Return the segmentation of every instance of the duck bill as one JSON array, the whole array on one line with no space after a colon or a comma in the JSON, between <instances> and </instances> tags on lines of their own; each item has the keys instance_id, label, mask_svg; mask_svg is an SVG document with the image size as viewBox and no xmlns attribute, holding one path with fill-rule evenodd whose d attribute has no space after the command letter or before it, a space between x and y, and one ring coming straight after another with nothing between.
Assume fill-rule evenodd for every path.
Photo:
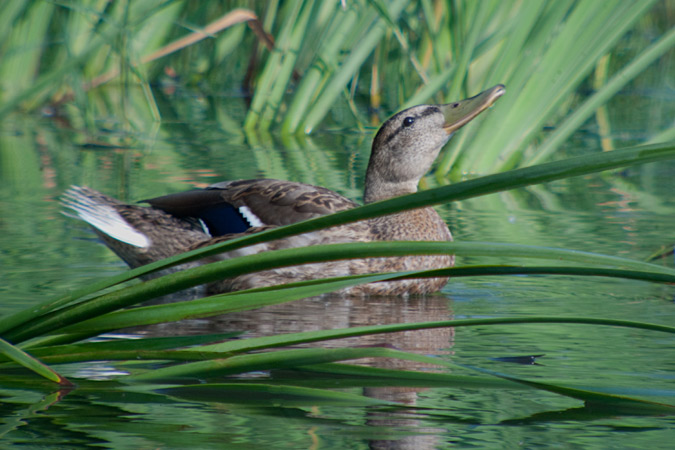
<instances>
[{"instance_id":1,"label":"duck bill","mask_svg":"<svg viewBox=\"0 0 675 450\"><path fill-rule=\"evenodd\" d=\"M439 105L444 115L445 119L444 129L449 136L468 123L486 109L490 107L500 97L505 93L505 87L502 85L497 85L470 98L449 104Z\"/></svg>"}]
</instances>

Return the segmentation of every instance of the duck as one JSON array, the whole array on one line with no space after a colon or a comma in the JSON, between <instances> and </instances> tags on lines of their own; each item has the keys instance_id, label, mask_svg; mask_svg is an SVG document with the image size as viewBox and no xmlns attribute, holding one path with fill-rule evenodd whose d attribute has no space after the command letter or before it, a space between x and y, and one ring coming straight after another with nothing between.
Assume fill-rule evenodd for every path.
<instances>
[{"instance_id":1,"label":"duck","mask_svg":"<svg viewBox=\"0 0 675 450\"><path fill-rule=\"evenodd\" d=\"M70 215L89 224L107 246L132 268L137 267L194 249L248 234L354 208L360 204L326 188L297 182L271 179L249 179L215 183L207 187L162 196L129 204L85 186L71 186L63 195L62 202ZM397 113L384 122L374 137L365 177L363 202L367 204L417 192L419 182L430 170L443 147L457 131L491 106L505 93L504 85L497 85L470 98L446 104L413 106ZM432 207L424 207L319 230L221 253L214 258L221 259L280 249L336 243L386 241L452 241L452 235L446 223ZM207 295L330 277L397 271L429 270L454 266L454 254L437 254L340 260L270 269L212 282L204 288ZM413 295L437 292L447 284L448 277L438 277L376 282L343 289L342 295Z\"/></svg>"}]
</instances>

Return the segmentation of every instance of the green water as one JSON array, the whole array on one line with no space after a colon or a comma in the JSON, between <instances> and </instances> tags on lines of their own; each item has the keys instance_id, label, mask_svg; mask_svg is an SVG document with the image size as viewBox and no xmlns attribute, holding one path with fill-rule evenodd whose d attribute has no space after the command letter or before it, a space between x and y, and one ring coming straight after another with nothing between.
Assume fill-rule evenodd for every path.
<instances>
[{"instance_id":1,"label":"green water","mask_svg":"<svg viewBox=\"0 0 675 450\"><path fill-rule=\"evenodd\" d=\"M591 411L579 401L533 389L423 387L376 380L329 377L296 372L256 373L228 380L241 383L276 382L338 389L406 404L409 409L320 404L292 399L224 393L212 398L188 398L99 384L95 380L115 378L121 374L112 362L58 368L80 382L77 390L59 393L42 388L1 386L0 442L28 447L72 447L82 445L122 448L467 448L670 448L675 432L673 417L624 415L614 411ZM71 184L87 185L120 198L137 200L228 179L274 177L322 185L359 199L372 133L336 132L344 111L335 111L335 124L304 139L246 135L238 127L245 109L242 99L228 97L209 99L188 95L176 97L173 107L190 121L168 119L157 125L130 105L129 124L109 117L96 123L95 132L85 132L83 126L43 117L11 116L0 128L0 260L2 273L0 314L9 314L56 295L124 270L123 265L84 225L60 214L59 195ZM605 317L673 325L675 318L673 286L612 279L550 276L513 276L453 279L440 294L420 299L385 298L361 299L335 297L308 300L214 319L156 326L132 331L139 336L245 331L248 336L373 324L471 318L539 315ZM641 259L674 240L672 229L675 163L662 163L562 181L440 207L457 240L504 242L562 247ZM675 404L675 337L662 333L585 325L546 324L426 330L323 343L326 347L383 345L520 377ZM642 120L611 109L616 128L628 131L611 135L617 148L640 141L643 132L627 126ZM600 135L593 120L568 146L569 155L597 149ZM367 365L429 372L448 371L413 363L372 360ZM486 258L459 260L463 263L511 262ZM673 111L671 102L660 100L663 115ZM641 93L642 101L647 101L661 93ZM660 263L673 266L672 255Z\"/></svg>"}]
</instances>

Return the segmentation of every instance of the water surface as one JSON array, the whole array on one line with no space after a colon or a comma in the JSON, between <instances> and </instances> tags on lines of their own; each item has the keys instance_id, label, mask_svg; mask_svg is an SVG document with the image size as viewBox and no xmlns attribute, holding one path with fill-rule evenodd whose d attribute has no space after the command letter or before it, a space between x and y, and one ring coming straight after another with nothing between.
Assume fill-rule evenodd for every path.
<instances>
[{"instance_id":1,"label":"water surface","mask_svg":"<svg viewBox=\"0 0 675 450\"><path fill-rule=\"evenodd\" d=\"M82 379L80 388L64 395L39 389L2 388L3 408L0 421L5 442L31 447L91 445L122 448L446 448L453 447L668 448L675 434L673 417L638 417L589 410L579 401L514 385L512 389L421 387L351 379L317 380L323 386L410 405L409 411L355 406L325 406L229 396L208 401L97 387L95 380L119 376L116 365L103 362L60 369ZM324 131L303 139L247 135L231 124L241 122L244 107L242 99L222 98L214 111L205 111L196 122L168 121L133 132L111 119L93 133L43 117L12 117L0 128L0 254L2 269L0 314L8 314L126 268L84 225L62 215L58 197L71 184L87 185L130 202L228 179L274 177L322 185L359 199L372 133ZM421 298L355 298L330 296L205 320L155 326L133 331L138 337L240 330L250 336L375 324L472 318L552 315L614 318L665 324L675 324L674 287L614 279L549 276L512 276L452 279L440 294ZM561 247L641 259L674 240L672 228L675 163L660 163L613 173L586 176L439 207L457 240L503 242ZM327 347L384 345L512 375L675 404L675 337L654 332L585 325L541 324L426 330L322 343ZM258 380L310 384L312 376L290 373L254 373L233 381L251 382ZM599 137L592 121L567 150L569 154L598 150ZM434 372L447 370L408 362L371 360L361 362L376 367ZM642 131L631 130L616 140L629 144L640 140ZM188 97L175 100L194 111L203 104L199 98ZM458 263L510 263L496 258L466 258ZM673 266L672 256L658 262Z\"/></svg>"}]
</instances>

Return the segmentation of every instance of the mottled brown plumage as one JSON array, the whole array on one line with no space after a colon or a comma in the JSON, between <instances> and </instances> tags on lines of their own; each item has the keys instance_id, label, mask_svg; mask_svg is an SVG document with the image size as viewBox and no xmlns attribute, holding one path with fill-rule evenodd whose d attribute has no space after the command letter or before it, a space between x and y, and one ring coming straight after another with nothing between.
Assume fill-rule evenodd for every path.
<instances>
[{"instance_id":1,"label":"mottled brown plumage","mask_svg":"<svg viewBox=\"0 0 675 450\"><path fill-rule=\"evenodd\" d=\"M195 190L145 200L150 206L129 205L85 187L73 187L64 195L64 204L92 226L107 245L133 268L170 256L241 235L341 211L355 207L356 203L328 189L295 182L265 179L221 182L202 190ZM400 112L385 122L375 137L366 175L364 201L369 203L415 192L418 184L452 134L496 101L504 92L503 86L497 86L469 99L445 105L420 105ZM453 239L447 226L433 208L421 208L290 237L221 254L216 258L226 258L272 250L332 243L410 240L423 241L447 241ZM311 279L368 273L433 269L451 266L454 262L453 255L430 255L346 260L301 265L258 272L220 281L207 286L208 292L225 292ZM437 291L446 283L447 278L433 278L374 283L347 289L345 293L362 295L393 294L422 294Z\"/></svg>"}]
</instances>

